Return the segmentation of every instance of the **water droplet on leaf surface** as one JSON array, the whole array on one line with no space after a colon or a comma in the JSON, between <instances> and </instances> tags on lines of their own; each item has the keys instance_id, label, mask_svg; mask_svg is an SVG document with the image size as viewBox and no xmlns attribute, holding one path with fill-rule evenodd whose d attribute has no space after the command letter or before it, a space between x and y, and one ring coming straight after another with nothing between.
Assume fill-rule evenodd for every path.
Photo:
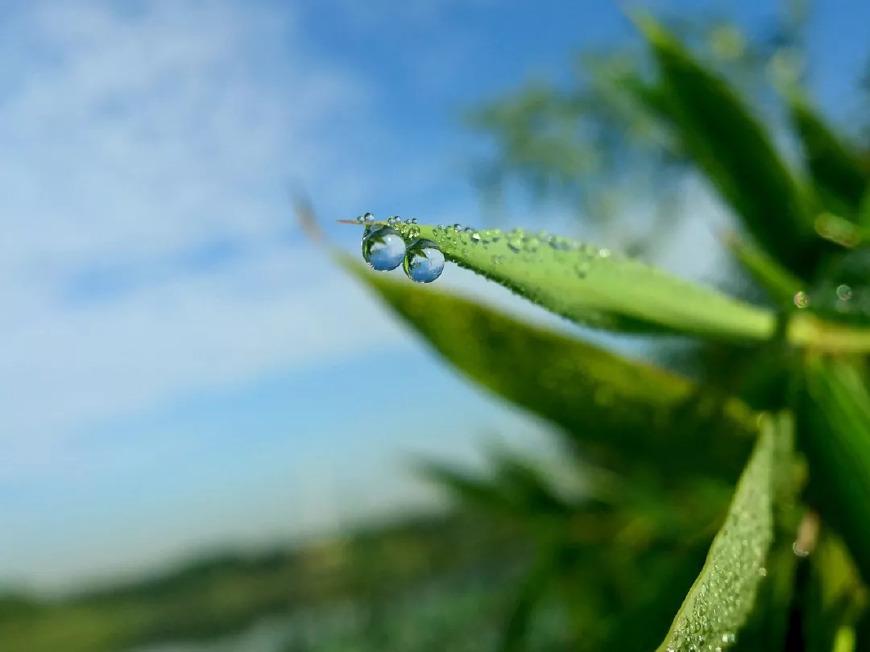
<instances>
[{"instance_id":1,"label":"water droplet on leaf surface","mask_svg":"<svg viewBox=\"0 0 870 652\"><path fill-rule=\"evenodd\" d=\"M437 279L442 273L445 263L445 258L438 245L430 240L417 239L408 246L404 261L403 268L406 274L413 282L429 283Z\"/></svg>"},{"instance_id":2,"label":"water droplet on leaf surface","mask_svg":"<svg viewBox=\"0 0 870 652\"><path fill-rule=\"evenodd\" d=\"M389 227L383 227L367 228L362 238L362 252L364 260L376 271L389 271L399 266L405 258L406 248L403 238L393 229Z\"/></svg>"}]
</instances>

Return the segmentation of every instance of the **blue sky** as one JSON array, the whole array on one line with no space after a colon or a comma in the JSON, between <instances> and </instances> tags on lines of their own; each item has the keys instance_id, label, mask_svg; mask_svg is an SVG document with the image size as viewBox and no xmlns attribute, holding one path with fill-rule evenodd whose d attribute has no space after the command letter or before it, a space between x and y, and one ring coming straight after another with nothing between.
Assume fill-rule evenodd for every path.
<instances>
[{"instance_id":1,"label":"blue sky","mask_svg":"<svg viewBox=\"0 0 870 652\"><path fill-rule=\"evenodd\" d=\"M322 217L339 218L364 212L413 215L435 222L475 222L481 209L468 173L469 153L481 144L457 124L462 108L535 76L559 76L574 49L632 37L632 30L613 2L467 0L236 2L30 2L0 1L0 337L4 341L0 363L0 582L56 586L151 568L204 548L259 544L335 528L369 514L427 501L429 495L406 471L408 457L421 454L469 460L484 440L501 437L528 448L540 444L540 426L485 397L434 360L360 289L307 244L293 225L287 201L288 186L305 187ZM810 35L815 87L834 116L846 119L853 110L851 84L863 61L870 7L857 0L819 3ZM736 18L754 29L772 21L777 3L739 3ZM358 233L330 226L330 236L347 248L356 248ZM445 281L499 296L451 268ZM677 11L698 5L689 1L651 4ZM727 3L703 3L728 14Z\"/></svg>"}]
</instances>

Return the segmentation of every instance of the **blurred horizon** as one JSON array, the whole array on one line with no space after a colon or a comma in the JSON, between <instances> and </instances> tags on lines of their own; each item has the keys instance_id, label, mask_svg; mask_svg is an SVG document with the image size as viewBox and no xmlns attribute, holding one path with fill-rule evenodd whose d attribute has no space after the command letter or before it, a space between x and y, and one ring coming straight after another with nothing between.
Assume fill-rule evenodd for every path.
<instances>
[{"instance_id":1,"label":"blurred horizon","mask_svg":"<svg viewBox=\"0 0 870 652\"><path fill-rule=\"evenodd\" d=\"M333 222L367 211L416 217L438 223L481 223L490 219L472 179L473 157L487 148L486 140L461 125L462 112L536 77L560 81L577 51L632 39L635 32L615 3L518 2L422 0L407 3L301 2L2 2L0 77L0 223L3 227L0 334L5 344L0 370L0 505L0 589L62 590L165 570L210 550L255 549L336 532L369 520L440 504L434 492L412 474L409 462L425 455L473 465L488 442L498 441L546 456L545 427L455 376L308 241L294 225L289 193L300 188L311 198L330 239L347 251L357 251L359 232ZM808 31L809 89L834 122L848 124L857 110L855 86L867 64L864 41L870 5L845 2L815 3ZM687 185L688 213L699 215L661 255L664 265L686 276L718 279L716 236L728 218L703 189ZM678 15L690 9L731 18L752 33L774 22L781 3L672 2L651 2L644 8ZM564 328L568 327L450 267L442 281ZM540 227L578 230L554 205L536 211ZM512 224L534 205L520 198L499 219ZM450 413L423 420L433 402L451 405ZM607 236L587 226L583 237Z\"/></svg>"}]
</instances>

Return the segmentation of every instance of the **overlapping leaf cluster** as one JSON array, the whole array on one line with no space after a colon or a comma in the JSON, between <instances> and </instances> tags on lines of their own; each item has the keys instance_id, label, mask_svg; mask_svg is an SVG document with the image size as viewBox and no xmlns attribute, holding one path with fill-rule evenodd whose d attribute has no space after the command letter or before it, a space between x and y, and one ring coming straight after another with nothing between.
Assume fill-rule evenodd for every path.
<instances>
[{"instance_id":1,"label":"overlapping leaf cluster","mask_svg":"<svg viewBox=\"0 0 870 652\"><path fill-rule=\"evenodd\" d=\"M524 522L539 551L506 614L503 649L523 649L539 601L558 595L574 633L572 648L593 650L858 649L870 645L870 617L863 608L870 571L870 263L870 173L865 156L834 131L803 96L791 88L786 99L804 165L787 163L762 123L729 83L705 66L655 21L640 20L656 75L627 77L622 98L671 149L702 173L744 228L727 243L734 256L771 300L755 306L606 251L533 231L480 231L416 225L395 225L436 242L448 258L548 309L581 324L620 332L685 335L710 344L731 379L703 373L695 381L663 368L626 358L575 337L532 325L463 297L367 274L354 262L341 259L432 347L471 380L556 426L572 472L585 479L579 489L553 470L506 452L493 454L488 476L432 464L425 471L486 516Z\"/></svg>"}]
</instances>

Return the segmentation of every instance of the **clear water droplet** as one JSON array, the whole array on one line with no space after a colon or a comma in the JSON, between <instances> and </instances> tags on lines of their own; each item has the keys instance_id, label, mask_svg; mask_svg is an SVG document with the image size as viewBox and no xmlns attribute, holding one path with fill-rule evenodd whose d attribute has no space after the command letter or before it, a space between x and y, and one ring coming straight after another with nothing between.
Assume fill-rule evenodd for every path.
<instances>
[{"instance_id":1,"label":"clear water droplet","mask_svg":"<svg viewBox=\"0 0 870 652\"><path fill-rule=\"evenodd\" d=\"M438 245L430 240L417 239L408 246L404 259L403 268L406 274L413 282L429 283L437 279L442 273L445 263L445 258Z\"/></svg>"},{"instance_id":2,"label":"clear water droplet","mask_svg":"<svg viewBox=\"0 0 870 652\"><path fill-rule=\"evenodd\" d=\"M798 291L793 298L794 305L799 309L804 309L808 307L810 302L809 297L807 293L803 291Z\"/></svg>"},{"instance_id":3,"label":"clear water droplet","mask_svg":"<svg viewBox=\"0 0 870 652\"><path fill-rule=\"evenodd\" d=\"M836 288L836 292L837 298L841 301L848 301L852 299L853 294L852 289L849 285L841 284Z\"/></svg>"},{"instance_id":4,"label":"clear water droplet","mask_svg":"<svg viewBox=\"0 0 870 652\"><path fill-rule=\"evenodd\" d=\"M369 227L365 230L362 241L362 254L365 261L376 271L389 271L399 266L405 258L406 248L404 239L394 229L384 226L373 228Z\"/></svg>"}]
</instances>

